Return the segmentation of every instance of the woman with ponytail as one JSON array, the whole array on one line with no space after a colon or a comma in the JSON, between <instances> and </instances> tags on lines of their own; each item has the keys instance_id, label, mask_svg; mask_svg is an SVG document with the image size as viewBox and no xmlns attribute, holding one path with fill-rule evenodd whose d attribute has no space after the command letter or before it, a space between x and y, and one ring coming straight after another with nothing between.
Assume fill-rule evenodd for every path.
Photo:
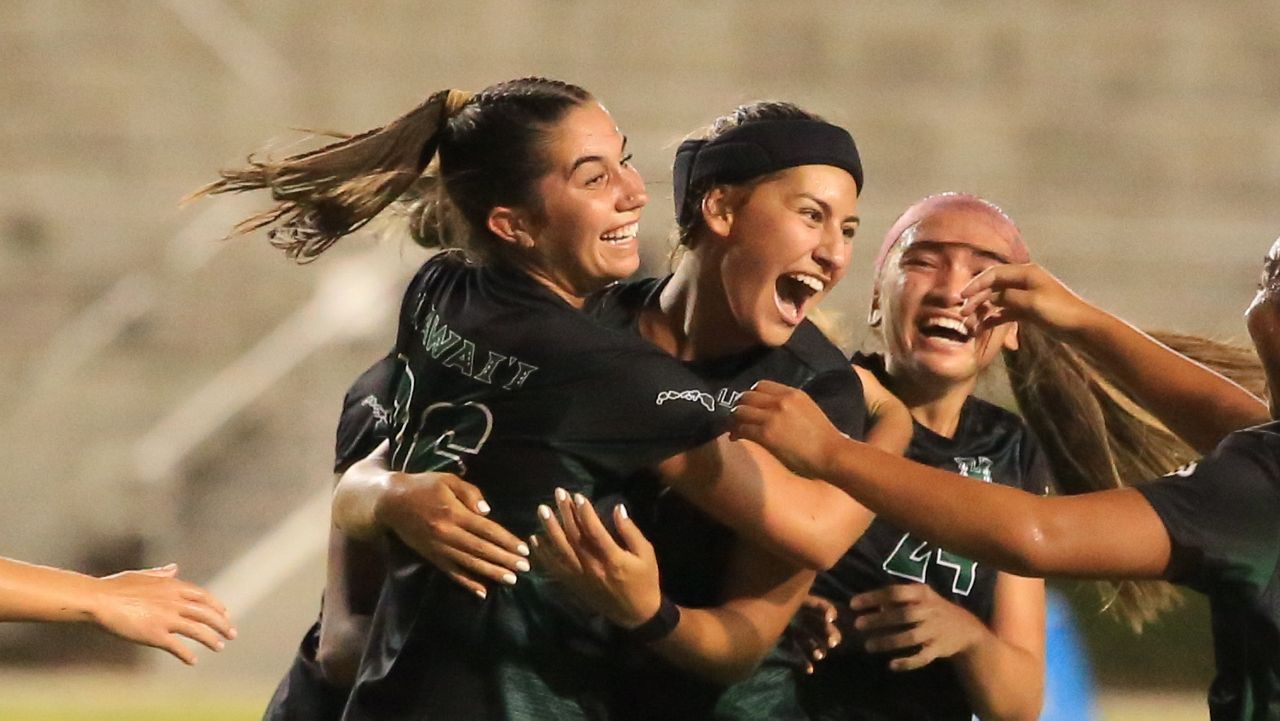
<instances>
[{"instance_id":1,"label":"woman with ponytail","mask_svg":"<svg viewBox=\"0 0 1280 721\"><path fill-rule=\"evenodd\" d=\"M1168 603L1170 591L1150 583L1161 578L1210 596L1218 671L1208 698L1213 720L1280 720L1280 609L1275 591L1280 577L1280 428L1267 420L1265 405L1245 388L1079 298L1044 270L1024 260L985 269L961 290L958 314L972 333L1017 323L1021 348L1008 362L1015 395L1044 446L1065 497L1038 497L896 459L838 436L802 394L776 384L763 384L743 397L735 413L735 435L760 441L799 473L817 475L841 486L895 526L966 557L1024 576L1056 576L1123 581L1116 603L1136 626ZM1260 289L1245 316L1271 389L1280 377L1280 241L1268 253ZM1208 363L1226 363L1242 381L1257 383L1241 353L1179 336L1166 336L1177 347L1191 350ZM890 637L899 645L919 640L908 631ZM1203 452L1207 457L1174 470L1179 462ZM1164 473L1158 480L1128 485ZM1034 347L1032 358L1017 358Z\"/></svg>"}]
</instances>

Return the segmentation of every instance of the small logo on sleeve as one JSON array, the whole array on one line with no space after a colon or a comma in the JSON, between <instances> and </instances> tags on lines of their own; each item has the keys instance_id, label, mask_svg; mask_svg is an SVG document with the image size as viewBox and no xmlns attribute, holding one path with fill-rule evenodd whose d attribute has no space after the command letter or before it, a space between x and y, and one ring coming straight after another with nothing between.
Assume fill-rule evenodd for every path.
<instances>
[{"instance_id":1,"label":"small logo on sleeve","mask_svg":"<svg viewBox=\"0 0 1280 721\"><path fill-rule=\"evenodd\" d=\"M673 390L659 392L656 399L656 405L660 406L669 401L688 401L700 404L710 412L714 412L716 408L716 402L714 397L708 393L696 390L692 390L678 391Z\"/></svg>"}]
</instances>

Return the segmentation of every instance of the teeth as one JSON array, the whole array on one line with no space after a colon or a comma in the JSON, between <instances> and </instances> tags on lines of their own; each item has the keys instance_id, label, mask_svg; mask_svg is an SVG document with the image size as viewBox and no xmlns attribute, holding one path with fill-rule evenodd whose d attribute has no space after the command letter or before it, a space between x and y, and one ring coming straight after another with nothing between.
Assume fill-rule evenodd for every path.
<instances>
[{"instance_id":1,"label":"teeth","mask_svg":"<svg viewBox=\"0 0 1280 721\"><path fill-rule=\"evenodd\" d=\"M812 290L816 293L822 292L825 288L825 282L818 277L802 273L790 273L785 276L803 284Z\"/></svg>"},{"instance_id":2,"label":"teeth","mask_svg":"<svg viewBox=\"0 0 1280 721\"><path fill-rule=\"evenodd\" d=\"M941 327L958 333L966 337L970 335L969 329L962 321L947 317L932 317L925 320L923 324L924 327Z\"/></svg>"},{"instance_id":3,"label":"teeth","mask_svg":"<svg viewBox=\"0 0 1280 721\"><path fill-rule=\"evenodd\" d=\"M619 241L631 239L636 237L638 232L638 222L634 222L600 236L602 240L609 241Z\"/></svg>"}]
</instances>

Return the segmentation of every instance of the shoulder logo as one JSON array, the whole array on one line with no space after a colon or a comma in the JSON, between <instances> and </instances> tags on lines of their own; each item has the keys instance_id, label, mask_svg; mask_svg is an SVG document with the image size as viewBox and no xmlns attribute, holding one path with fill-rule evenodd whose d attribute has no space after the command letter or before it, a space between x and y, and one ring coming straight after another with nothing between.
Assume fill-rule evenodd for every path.
<instances>
[{"instance_id":1,"label":"shoulder logo","mask_svg":"<svg viewBox=\"0 0 1280 721\"><path fill-rule=\"evenodd\" d=\"M360 405L369 408L371 411L376 423L388 426L392 425L392 418L391 414L386 408L382 406L378 399L375 395L369 395L361 400Z\"/></svg>"},{"instance_id":2,"label":"shoulder logo","mask_svg":"<svg viewBox=\"0 0 1280 721\"><path fill-rule=\"evenodd\" d=\"M1174 476L1186 478L1192 476L1195 472L1199 462L1191 462L1171 472L1168 476Z\"/></svg>"},{"instance_id":3,"label":"shoulder logo","mask_svg":"<svg viewBox=\"0 0 1280 721\"><path fill-rule=\"evenodd\" d=\"M716 402L714 397L708 393L697 390L688 390L682 391L670 390L657 393L656 404L660 406L667 402L680 400L693 402L701 405L711 412L714 412L716 408Z\"/></svg>"}]
</instances>

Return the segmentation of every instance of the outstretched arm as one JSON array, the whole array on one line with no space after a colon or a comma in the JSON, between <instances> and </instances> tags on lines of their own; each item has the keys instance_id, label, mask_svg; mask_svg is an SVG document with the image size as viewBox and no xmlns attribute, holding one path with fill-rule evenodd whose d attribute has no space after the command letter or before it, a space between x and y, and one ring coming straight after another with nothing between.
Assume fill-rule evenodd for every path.
<instances>
[{"instance_id":1,"label":"outstretched arm","mask_svg":"<svg viewBox=\"0 0 1280 721\"><path fill-rule=\"evenodd\" d=\"M868 417L869 426L866 436L866 443L891 453L901 455L905 453L914 432L914 423L909 410L904 403L883 386L871 371L855 364L853 368L862 384Z\"/></svg>"},{"instance_id":2,"label":"outstretched arm","mask_svg":"<svg viewBox=\"0 0 1280 721\"><path fill-rule=\"evenodd\" d=\"M389 443L385 442L369 456L351 466L341 477L335 489L333 505L333 525L351 538L371 543L389 531L456 582L481 597L487 596L484 582L514 584L517 572L528 571L527 546L499 524L485 517L490 508L478 488L453 474L432 472L412 474L391 471L388 466Z\"/></svg>"},{"instance_id":3,"label":"outstretched arm","mask_svg":"<svg viewBox=\"0 0 1280 721\"><path fill-rule=\"evenodd\" d=\"M124 639L164 650L191 666L197 662L195 654L178 639L184 635L216 651L223 649L223 639L235 638L235 631L221 602L199 587L176 578L177 566L173 564L148 570L128 571L99 578L64 570L0 558L0 621L91 622Z\"/></svg>"},{"instance_id":4,"label":"outstretched arm","mask_svg":"<svg viewBox=\"0 0 1280 721\"><path fill-rule=\"evenodd\" d=\"M848 439L838 432L804 393L776 383L763 382L740 399L734 415L734 435L759 442L800 474L822 476L846 491L894 525L962 555L1020 575L1101 578L1159 578L1166 569L1170 555L1170 539L1158 515L1141 494L1132 488L1062 497L1041 497L1011 488L970 479L913 462ZM1124 542L1118 542L1116 532L1124 532Z\"/></svg>"},{"instance_id":5,"label":"outstretched arm","mask_svg":"<svg viewBox=\"0 0 1280 721\"><path fill-rule=\"evenodd\" d=\"M967 298L962 312L975 317L985 325L1011 321L1032 322L1042 326L1063 341L1081 349L1133 393L1137 401L1176 434L1204 454L1213 449L1228 433L1270 420L1266 404L1235 383L1204 366L1181 355L1131 325L1080 298L1047 271L1034 264L994 266L975 277L961 293Z\"/></svg>"},{"instance_id":6,"label":"outstretched arm","mask_svg":"<svg viewBox=\"0 0 1280 721\"><path fill-rule=\"evenodd\" d=\"M731 557L724 602L713 608L681 608L678 623L665 635L649 645L673 665L718 683L730 684L747 678L778 640L813 581L814 572L802 570L755 547L738 542ZM656 615L662 602L657 563L652 547L621 504L613 509L613 520L621 542L616 542L585 498L557 492L558 515L545 506L539 508L544 528L543 539L533 538L535 562L591 609L624 629L635 629Z\"/></svg>"}]
</instances>

